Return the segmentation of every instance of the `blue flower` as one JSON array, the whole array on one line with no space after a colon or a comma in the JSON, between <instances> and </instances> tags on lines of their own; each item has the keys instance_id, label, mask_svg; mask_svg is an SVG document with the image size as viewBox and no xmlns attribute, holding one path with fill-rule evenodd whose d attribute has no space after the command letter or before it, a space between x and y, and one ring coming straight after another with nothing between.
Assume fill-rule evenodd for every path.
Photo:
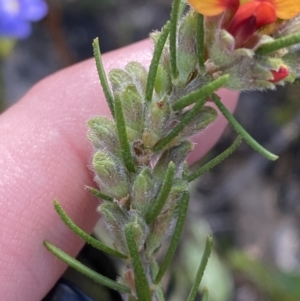
<instances>
[{"instance_id":1,"label":"blue flower","mask_svg":"<svg viewBox=\"0 0 300 301\"><path fill-rule=\"evenodd\" d=\"M29 36L31 32L31 21L38 21L44 17L47 13L47 6L44 0L0 0L0 36L14 38L25 38Z\"/></svg>"}]
</instances>

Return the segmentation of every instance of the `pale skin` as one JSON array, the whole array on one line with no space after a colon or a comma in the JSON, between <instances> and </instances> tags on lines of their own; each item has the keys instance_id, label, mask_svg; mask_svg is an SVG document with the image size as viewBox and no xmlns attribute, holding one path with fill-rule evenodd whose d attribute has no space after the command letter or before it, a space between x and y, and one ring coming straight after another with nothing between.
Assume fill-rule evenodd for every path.
<instances>
[{"instance_id":1,"label":"pale skin","mask_svg":"<svg viewBox=\"0 0 300 301\"><path fill-rule=\"evenodd\" d=\"M94 61L91 59L60 71L36 84L19 102L0 116L0 255L0 290L1 300L19 301L40 301L57 281L67 266L50 254L43 246L43 240L47 239L71 255L76 256L83 244L60 220L53 208L52 201L57 198L73 220L87 232L91 232L98 217L96 207L99 202L84 189L84 185L94 186L92 173L90 166L92 155L92 148L86 137L86 123L89 118L100 115L110 116L99 82ZM105 68L122 67L129 61L136 60L148 66L153 45L147 40L107 54L103 57ZM189 159L189 164L202 157L218 140L226 125L225 119L220 115L217 121L194 139L195 148ZM233 112L238 97L237 93L221 89L219 94L228 108Z\"/></svg>"}]
</instances>

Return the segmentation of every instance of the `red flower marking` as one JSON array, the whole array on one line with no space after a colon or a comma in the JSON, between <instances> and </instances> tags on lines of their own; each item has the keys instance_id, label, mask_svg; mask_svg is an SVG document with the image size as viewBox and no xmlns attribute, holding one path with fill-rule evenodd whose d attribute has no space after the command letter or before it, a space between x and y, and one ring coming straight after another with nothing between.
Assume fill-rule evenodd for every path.
<instances>
[{"instance_id":1,"label":"red flower marking","mask_svg":"<svg viewBox=\"0 0 300 301\"><path fill-rule=\"evenodd\" d=\"M271 72L273 76L273 79L268 81L272 82L270 83L275 83L285 78L289 75L289 71L286 67L282 66L283 67L280 67L278 71L276 71L272 70Z\"/></svg>"}]
</instances>

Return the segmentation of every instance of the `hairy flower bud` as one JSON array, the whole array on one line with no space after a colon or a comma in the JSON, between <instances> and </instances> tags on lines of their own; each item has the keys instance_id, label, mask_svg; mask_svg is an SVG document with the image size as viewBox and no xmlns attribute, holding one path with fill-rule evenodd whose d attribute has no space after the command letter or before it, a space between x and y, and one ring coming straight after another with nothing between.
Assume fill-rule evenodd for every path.
<instances>
[{"instance_id":1,"label":"hairy flower bud","mask_svg":"<svg viewBox=\"0 0 300 301\"><path fill-rule=\"evenodd\" d=\"M138 91L139 91L140 95L144 95L147 81L147 78L148 74L146 70L140 63L136 62L129 62L125 67L125 69L131 77L133 81L133 82L136 86Z\"/></svg>"},{"instance_id":2,"label":"hairy flower bud","mask_svg":"<svg viewBox=\"0 0 300 301\"><path fill-rule=\"evenodd\" d=\"M165 205L157 218L151 226L150 233L147 239L146 244L146 257L150 258L158 251L163 241L172 231L174 223L173 221L175 220L177 216L176 211L176 207L178 203L182 196L183 192L188 190L188 183L180 179L176 179L171 190Z\"/></svg>"},{"instance_id":3,"label":"hairy flower bud","mask_svg":"<svg viewBox=\"0 0 300 301\"><path fill-rule=\"evenodd\" d=\"M186 125L186 126L180 134L171 141L168 145L168 147L179 144L182 141L187 138L188 138L204 129L208 126L216 119L218 115L216 110L214 108L207 106L206 106L202 108L202 109L193 119L190 123ZM188 112L185 112L178 118L179 120L184 117L184 115L188 114Z\"/></svg>"},{"instance_id":4,"label":"hairy flower bud","mask_svg":"<svg viewBox=\"0 0 300 301\"><path fill-rule=\"evenodd\" d=\"M119 144L117 135L116 134L116 127L115 122L105 117L95 117L97 118L90 119L88 122L88 128L89 126L88 134L88 138L96 149L104 149L110 152L117 152L119 148Z\"/></svg>"},{"instance_id":5,"label":"hairy flower bud","mask_svg":"<svg viewBox=\"0 0 300 301\"><path fill-rule=\"evenodd\" d=\"M155 191L155 187L153 179L149 167L143 167L139 173L136 177L133 183L131 190L131 209L139 211L143 217L148 211L150 205L151 207L151 200L153 199Z\"/></svg>"},{"instance_id":6,"label":"hairy flower bud","mask_svg":"<svg viewBox=\"0 0 300 301\"><path fill-rule=\"evenodd\" d=\"M130 222L125 226L130 226L135 239L136 245L137 243L138 249L139 251L143 249L145 241L148 236L149 230L148 226L145 221L145 220L140 217L136 212L132 211L131 210Z\"/></svg>"},{"instance_id":7,"label":"hairy flower bud","mask_svg":"<svg viewBox=\"0 0 300 301\"><path fill-rule=\"evenodd\" d=\"M108 195L117 199L121 199L127 197L129 192L129 182L126 170L122 163L122 161L115 156L110 153L103 150L99 150L101 151L96 152L93 158L93 165L96 175L95 180L99 185L103 193Z\"/></svg>"},{"instance_id":8,"label":"hairy flower bud","mask_svg":"<svg viewBox=\"0 0 300 301\"><path fill-rule=\"evenodd\" d=\"M162 97L165 96L166 93L170 92L171 88L171 83L170 74L160 65L159 64L157 71L156 79L155 80L155 84L154 88L157 95Z\"/></svg>"},{"instance_id":9,"label":"hairy flower bud","mask_svg":"<svg viewBox=\"0 0 300 301\"><path fill-rule=\"evenodd\" d=\"M121 69L113 69L109 72L108 76L110 81L112 85L112 89L114 93L121 92L126 88L126 86L133 83L131 76L125 71Z\"/></svg>"},{"instance_id":10,"label":"hairy flower bud","mask_svg":"<svg viewBox=\"0 0 300 301\"><path fill-rule=\"evenodd\" d=\"M128 212L120 207L116 204L111 202L103 202L96 210L101 213L104 218L105 222L114 242L114 247L118 250L126 254L128 253L127 248L126 239L124 233L124 229L129 220L129 216Z\"/></svg>"},{"instance_id":11,"label":"hairy flower bud","mask_svg":"<svg viewBox=\"0 0 300 301\"><path fill-rule=\"evenodd\" d=\"M146 111L145 123L145 127L144 131L142 135L142 140L146 148L152 148L158 141L161 137L163 133L163 129L170 115L170 108L166 96L162 99L157 101L152 101L149 105Z\"/></svg>"},{"instance_id":12,"label":"hairy flower bud","mask_svg":"<svg viewBox=\"0 0 300 301\"><path fill-rule=\"evenodd\" d=\"M186 15L179 26L178 32L177 61L177 67L179 72L178 85L182 86L186 85L191 73L195 71L197 64L198 60L196 43L197 15L196 13L191 13Z\"/></svg>"},{"instance_id":13,"label":"hairy flower bud","mask_svg":"<svg viewBox=\"0 0 300 301\"><path fill-rule=\"evenodd\" d=\"M143 104L142 97L138 91L137 87L133 84L128 84L120 94L120 98L121 102L126 125L128 127L132 130L136 132L136 139L141 139L141 135L143 127Z\"/></svg>"},{"instance_id":14,"label":"hairy flower bud","mask_svg":"<svg viewBox=\"0 0 300 301\"><path fill-rule=\"evenodd\" d=\"M153 173L154 176L160 180L164 178L165 172L167 170L168 166L171 161L174 163L176 168L175 177L181 177L182 172L184 163L186 158L188 154L194 147L193 143L191 141L187 140L182 142L178 145L174 146L167 150L163 153L155 166Z\"/></svg>"}]
</instances>

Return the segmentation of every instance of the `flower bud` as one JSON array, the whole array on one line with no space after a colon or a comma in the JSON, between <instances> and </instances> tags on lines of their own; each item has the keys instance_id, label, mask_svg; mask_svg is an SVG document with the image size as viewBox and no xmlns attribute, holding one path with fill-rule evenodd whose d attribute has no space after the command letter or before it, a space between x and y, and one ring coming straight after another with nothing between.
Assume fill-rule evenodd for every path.
<instances>
[{"instance_id":1,"label":"flower bud","mask_svg":"<svg viewBox=\"0 0 300 301\"><path fill-rule=\"evenodd\" d=\"M93 165L96 175L95 180L99 185L102 192L107 195L117 199L121 199L127 197L129 193L129 182L126 170L122 163L122 161L115 156L110 153L103 150L98 150L100 151L96 152L93 158Z\"/></svg>"},{"instance_id":2,"label":"flower bud","mask_svg":"<svg viewBox=\"0 0 300 301\"><path fill-rule=\"evenodd\" d=\"M154 87L155 91L159 96L163 97L166 93L170 92L171 87L171 83L170 74L160 65L159 64L157 71L155 82L155 86Z\"/></svg>"},{"instance_id":3,"label":"flower bud","mask_svg":"<svg viewBox=\"0 0 300 301\"><path fill-rule=\"evenodd\" d=\"M145 148L152 148L161 138L163 131L164 126L170 115L170 107L166 97L162 99L157 101L152 101L146 111L144 131L142 135L142 140L144 144Z\"/></svg>"},{"instance_id":4,"label":"flower bud","mask_svg":"<svg viewBox=\"0 0 300 301\"><path fill-rule=\"evenodd\" d=\"M119 148L119 143L118 138L116 135L116 127L115 122L105 117L97 117L88 121L88 125L89 129L88 132L88 138L96 149L104 149L111 152L116 152Z\"/></svg>"},{"instance_id":5,"label":"flower bud","mask_svg":"<svg viewBox=\"0 0 300 301\"><path fill-rule=\"evenodd\" d=\"M136 210L140 212L143 217L149 209L149 206L151 206L151 202L154 196L155 191L154 186L155 188L154 182L152 178L150 169L147 167L143 167L135 179L132 186L131 191L131 208L132 210Z\"/></svg>"},{"instance_id":6,"label":"flower bud","mask_svg":"<svg viewBox=\"0 0 300 301\"><path fill-rule=\"evenodd\" d=\"M125 71L121 69L113 69L109 72L108 76L112 85L112 89L114 93L119 92L123 92L126 86L133 83L131 76Z\"/></svg>"},{"instance_id":7,"label":"flower bud","mask_svg":"<svg viewBox=\"0 0 300 301\"><path fill-rule=\"evenodd\" d=\"M191 13L186 15L179 26L178 32L177 61L177 68L179 72L178 82L179 84L185 86L191 73L195 71L197 64L198 60L196 42L197 17L197 13Z\"/></svg>"},{"instance_id":8,"label":"flower bud","mask_svg":"<svg viewBox=\"0 0 300 301\"><path fill-rule=\"evenodd\" d=\"M131 227L132 232L135 239L135 241L138 247L139 252L140 251L144 248L144 244L147 237L148 237L149 231L148 225L146 224L145 220L140 217L137 212L131 211L130 214L131 212L130 222L126 224L126 227Z\"/></svg>"},{"instance_id":9,"label":"flower bud","mask_svg":"<svg viewBox=\"0 0 300 301\"><path fill-rule=\"evenodd\" d=\"M282 80L288 76L289 76L289 72L288 68L284 67L286 66L282 66L277 70L279 71L271 70L271 71L273 78L272 80L268 80L273 83L274 83L278 82Z\"/></svg>"},{"instance_id":10,"label":"flower bud","mask_svg":"<svg viewBox=\"0 0 300 301\"><path fill-rule=\"evenodd\" d=\"M101 213L104 218L105 222L114 242L114 246L117 250L122 252L128 255L126 239L124 233L124 229L126 224L129 220L129 216L128 212L120 207L116 204L111 202L105 202L98 206L97 211Z\"/></svg>"},{"instance_id":11,"label":"flower bud","mask_svg":"<svg viewBox=\"0 0 300 301\"><path fill-rule=\"evenodd\" d=\"M152 224L149 235L146 242L146 257L151 258L158 251L162 243L171 232L174 225L174 221L177 215L176 213L176 209L178 202L181 198L183 192L188 190L188 183L180 179L176 179L168 197L167 201L161 212L157 218Z\"/></svg>"},{"instance_id":12,"label":"flower bud","mask_svg":"<svg viewBox=\"0 0 300 301\"><path fill-rule=\"evenodd\" d=\"M216 110L214 108L207 106L206 106L202 108L202 109L199 113L199 114L195 116L193 120L187 125L186 126L183 131L168 144L168 147L171 147L172 145L176 145L182 141L182 140L190 137L195 134L204 129L216 119L218 115ZM185 112L180 118L181 119L186 114L189 112Z\"/></svg>"},{"instance_id":13,"label":"flower bud","mask_svg":"<svg viewBox=\"0 0 300 301\"><path fill-rule=\"evenodd\" d=\"M120 98L122 105L123 112L125 120L126 126L137 132L137 135L142 132L143 126L143 103L142 98L135 85L134 84L130 84L126 86L120 94ZM139 135L138 139L142 138Z\"/></svg>"},{"instance_id":14,"label":"flower bud","mask_svg":"<svg viewBox=\"0 0 300 301\"><path fill-rule=\"evenodd\" d=\"M147 81L148 74L147 71L140 63L136 62L129 62L125 67L125 69L131 77L133 81L133 82L136 86L138 91L139 91L140 95L144 95Z\"/></svg>"},{"instance_id":15,"label":"flower bud","mask_svg":"<svg viewBox=\"0 0 300 301\"><path fill-rule=\"evenodd\" d=\"M161 156L154 168L153 174L155 178L157 178L161 181L164 177L166 169L167 171L168 166L171 161L174 162L175 166L176 166L175 177L181 177L185 160L188 154L194 147L193 143L191 141L187 140L182 142L178 145L172 147L165 151Z\"/></svg>"}]
</instances>

